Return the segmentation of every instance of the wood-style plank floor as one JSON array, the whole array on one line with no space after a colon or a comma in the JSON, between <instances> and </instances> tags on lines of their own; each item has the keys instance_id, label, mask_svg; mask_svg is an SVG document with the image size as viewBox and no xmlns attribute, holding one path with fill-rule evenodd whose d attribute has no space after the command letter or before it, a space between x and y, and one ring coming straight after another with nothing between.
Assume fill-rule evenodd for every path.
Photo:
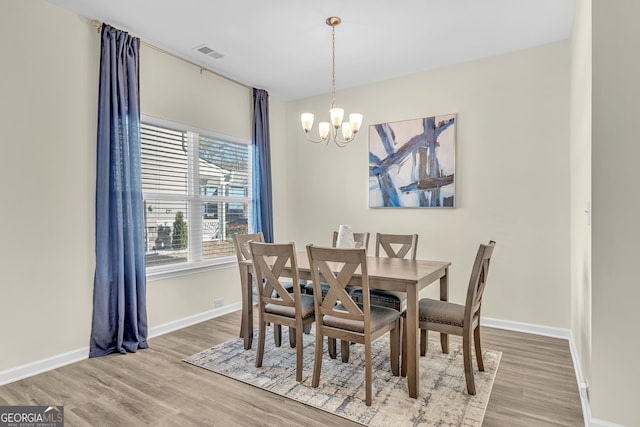
<instances>
[{"instance_id":1,"label":"wood-style plank floor","mask_svg":"<svg viewBox=\"0 0 640 427\"><path fill-rule=\"evenodd\" d=\"M150 348L134 354L114 355L86 360L0 387L0 405L64 405L66 426L138 426L142 425L187 426L193 425L234 426L353 426L358 424L182 362L183 358L237 336L240 322L240 313L236 312L151 339ZM568 344L565 340L484 327L482 331L483 346L504 352L503 354L484 420L483 426L583 426L581 404ZM458 337L451 337L451 342L459 343Z\"/></svg>"}]
</instances>

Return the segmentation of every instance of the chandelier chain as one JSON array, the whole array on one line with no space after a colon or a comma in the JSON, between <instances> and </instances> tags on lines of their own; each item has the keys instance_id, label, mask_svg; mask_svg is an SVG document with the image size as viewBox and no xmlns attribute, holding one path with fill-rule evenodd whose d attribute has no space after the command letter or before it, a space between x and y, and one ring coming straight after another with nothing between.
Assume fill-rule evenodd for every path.
<instances>
[{"instance_id":1,"label":"chandelier chain","mask_svg":"<svg viewBox=\"0 0 640 427\"><path fill-rule=\"evenodd\" d=\"M335 96L336 92L335 73L335 26L332 26L332 95L331 108L335 108Z\"/></svg>"}]
</instances>

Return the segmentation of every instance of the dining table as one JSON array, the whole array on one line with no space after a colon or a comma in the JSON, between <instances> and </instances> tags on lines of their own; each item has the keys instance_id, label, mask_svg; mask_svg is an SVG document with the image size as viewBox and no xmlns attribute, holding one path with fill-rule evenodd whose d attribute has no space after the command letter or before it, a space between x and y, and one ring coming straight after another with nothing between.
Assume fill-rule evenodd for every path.
<instances>
[{"instance_id":1,"label":"dining table","mask_svg":"<svg viewBox=\"0 0 640 427\"><path fill-rule=\"evenodd\" d=\"M407 368L406 372L409 396L417 399L419 392L419 312L418 307L420 290L432 283L439 280L440 288L440 300L446 301L448 297L448 270L451 263L446 261L414 260L395 258L367 256L367 268L370 287L384 290L405 292L407 296L407 304L405 324L407 341ZM298 272L300 279L311 280L311 270L306 250L296 254ZM448 349L448 335L441 333L441 344L444 349ZM360 277L356 271L349 284L357 287Z\"/></svg>"},{"instance_id":2,"label":"dining table","mask_svg":"<svg viewBox=\"0 0 640 427\"><path fill-rule=\"evenodd\" d=\"M451 262L431 260L412 260L397 258L367 256L367 268L370 287L384 290L405 292L407 296L407 303L405 323L406 333L407 366L406 374L409 396L416 399L419 394L419 308L419 292L427 286L439 280L440 300L448 301L448 272ZM299 279L311 281L311 269L306 251L297 251L296 260ZM253 323L252 304L243 304L243 325L245 325L245 343L249 337L251 327ZM252 294L251 270L249 261L245 267L245 276L243 293L247 296ZM441 344L443 351L448 351L448 334L440 334ZM353 275L350 285L358 286L360 277L357 273ZM291 269L288 264L282 271L282 276L291 276Z\"/></svg>"}]
</instances>

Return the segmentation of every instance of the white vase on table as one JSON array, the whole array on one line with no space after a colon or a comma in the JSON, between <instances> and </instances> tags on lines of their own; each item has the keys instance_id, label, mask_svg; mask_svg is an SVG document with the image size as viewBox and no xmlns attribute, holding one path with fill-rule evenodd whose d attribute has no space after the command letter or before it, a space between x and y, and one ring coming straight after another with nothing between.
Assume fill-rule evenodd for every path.
<instances>
[{"instance_id":1,"label":"white vase on table","mask_svg":"<svg viewBox=\"0 0 640 427\"><path fill-rule=\"evenodd\" d=\"M337 248L356 248L355 242L353 237L353 233L350 225L340 225L339 227L336 245Z\"/></svg>"}]
</instances>

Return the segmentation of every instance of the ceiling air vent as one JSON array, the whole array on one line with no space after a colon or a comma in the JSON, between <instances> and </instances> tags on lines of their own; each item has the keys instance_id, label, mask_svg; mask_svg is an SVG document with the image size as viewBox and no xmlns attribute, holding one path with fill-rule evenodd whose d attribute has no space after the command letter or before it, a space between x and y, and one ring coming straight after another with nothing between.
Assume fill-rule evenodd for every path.
<instances>
[{"instance_id":1,"label":"ceiling air vent","mask_svg":"<svg viewBox=\"0 0 640 427\"><path fill-rule=\"evenodd\" d=\"M202 45L195 48L194 49L199 52L205 55L215 59L219 59L225 56L221 53L216 51L205 45Z\"/></svg>"}]
</instances>

